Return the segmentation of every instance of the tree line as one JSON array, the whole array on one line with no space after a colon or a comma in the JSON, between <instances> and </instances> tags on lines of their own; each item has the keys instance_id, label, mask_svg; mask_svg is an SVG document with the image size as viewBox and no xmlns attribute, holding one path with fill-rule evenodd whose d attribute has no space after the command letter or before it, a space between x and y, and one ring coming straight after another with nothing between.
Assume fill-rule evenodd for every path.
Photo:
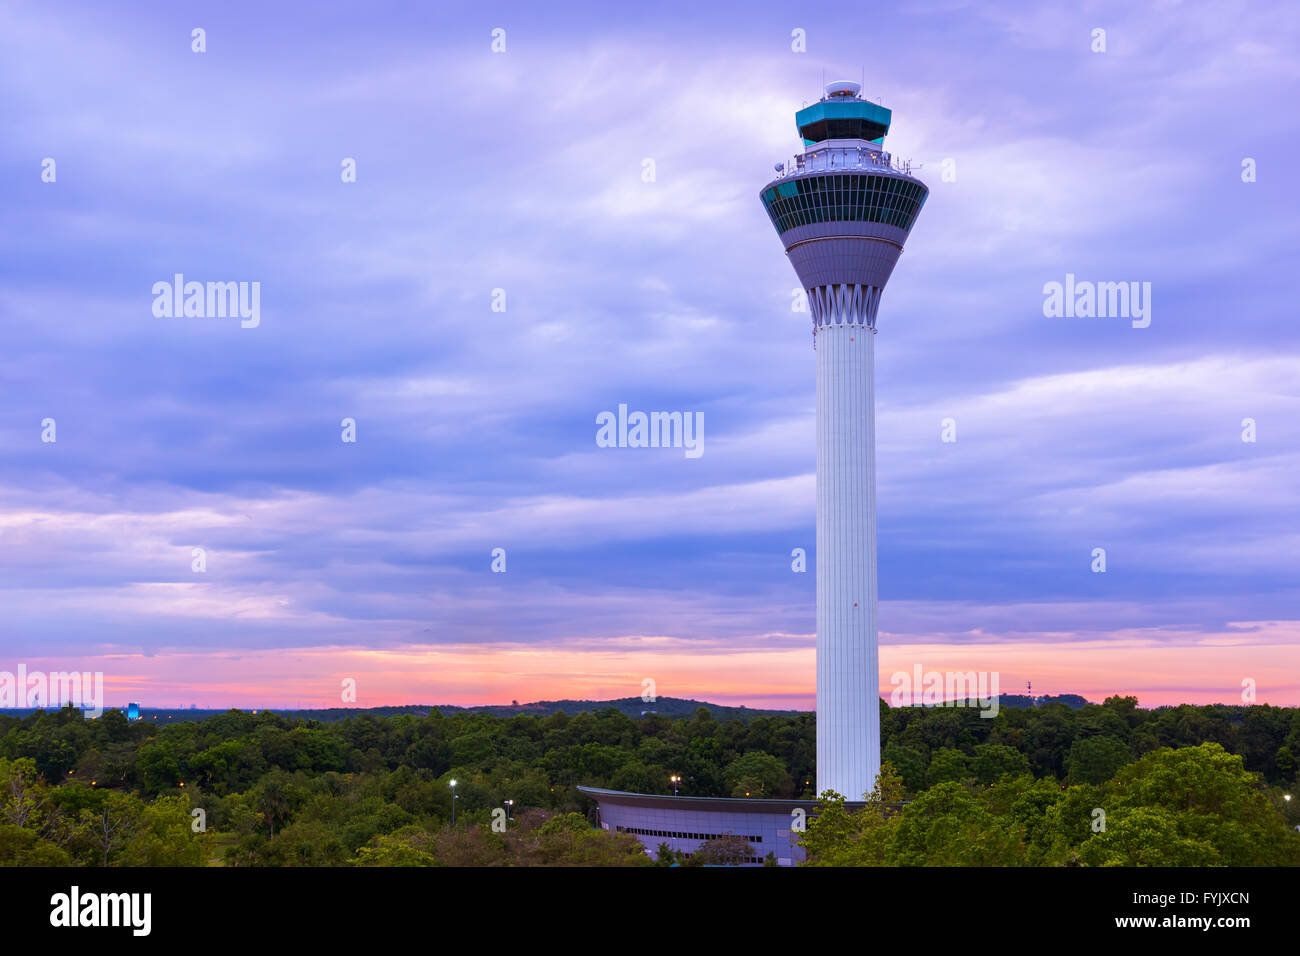
<instances>
[{"instance_id":1,"label":"tree line","mask_svg":"<svg viewBox=\"0 0 1300 956\"><path fill-rule=\"evenodd\" d=\"M646 793L671 793L674 774L683 795L814 798L815 721L810 713L717 721L704 707L684 719L648 713L638 719L612 709L574 714L498 716L465 712L379 717L364 713L332 724L235 710L203 720L158 726L110 709L94 721L69 708L0 718L0 863L15 865L430 865L439 863L639 865L648 862L633 839L590 828L593 806L575 790L578 784ZM1031 863L1108 862L1097 846L1078 856L1093 831L1054 831L1050 842L1025 822L1030 811L1080 823L1048 795L1086 802L1136 786L1132 774L1162 773L1167 754L1219 748L1242 786L1266 800L1284 850L1300 809L1282 801L1282 792L1294 784L1300 741L1300 708L1213 705L1144 710L1130 697L1074 709L1058 704L1026 709L1001 708L993 719L965 707L880 708L888 796L912 801L902 814L845 814L857 826L879 817L883 833L908 832L909 814L937 818L939 805L973 820L1012 813L1005 837L1025 853L991 860ZM845 857L820 844L810 847L814 860L847 862L869 845L872 860L915 863L946 858L938 850L920 860L859 835L841 836L856 848ZM830 833L837 803L831 797L807 839ZM1121 818L1133 817L1134 804L1117 808ZM451 829L453 794L457 827Z\"/></svg>"}]
</instances>

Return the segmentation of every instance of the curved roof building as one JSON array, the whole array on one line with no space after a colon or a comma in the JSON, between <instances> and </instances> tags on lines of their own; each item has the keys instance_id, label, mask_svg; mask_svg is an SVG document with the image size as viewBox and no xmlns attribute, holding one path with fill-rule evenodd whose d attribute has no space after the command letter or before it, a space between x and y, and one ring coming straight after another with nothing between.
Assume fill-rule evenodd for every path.
<instances>
[{"instance_id":1,"label":"curved roof building","mask_svg":"<svg viewBox=\"0 0 1300 956\"><path fill-rule=\"evenodd\" d=\"M761 865L770 853L780 866L793 866L804 859L804 850L797 845L804 821L815 814L816 802L811 800L724 798L639 794L580 786L578 791L599 803L599 823L603 829L635 835L653 855L665 844L676 853L691 855L706 841L728 833L744 837L754 849L754 855L745 861L746 865Z\"/></svg>"}]
</instances>

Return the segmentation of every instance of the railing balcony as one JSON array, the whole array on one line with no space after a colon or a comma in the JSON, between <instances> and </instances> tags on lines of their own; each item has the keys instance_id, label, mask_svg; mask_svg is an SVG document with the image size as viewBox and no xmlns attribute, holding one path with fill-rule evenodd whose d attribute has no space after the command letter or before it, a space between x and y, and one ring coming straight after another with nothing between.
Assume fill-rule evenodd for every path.
<instances>
[{"instance_id":1,"label":"railing balcony","mask_svg":"<svg viewBox=\"0 0 1300 956\"><path fill-rule=\"evenodd\" d=\"M796 155L788 162L777 164L775 168L779 179L811 171L824 170L887 170L912 175L912 162L908 161L895 161L889 152L876 145L844 146L820 145L804 153Z\"/></svg>"}]
</instances>

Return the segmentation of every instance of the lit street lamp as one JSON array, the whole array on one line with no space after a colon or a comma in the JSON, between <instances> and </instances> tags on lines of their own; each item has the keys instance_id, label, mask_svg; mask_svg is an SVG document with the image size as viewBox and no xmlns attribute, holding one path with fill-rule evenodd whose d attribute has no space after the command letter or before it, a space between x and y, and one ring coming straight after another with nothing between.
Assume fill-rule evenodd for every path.
<instances>
[{"instance_id":1,"label":"lit street lamp","mask_svg":"<svg viewBox=\"0 0 1300 956\"><path fill-rule=\"evenodd\" d=\"M455 793L455 789L457 782L454 778L449 783L452 793L452 815L451 824L454 829L455 822L455 802L459 796Z\"/></svg>"},{"instance_id":2,"label":"lit street lamp","mask_svg":"<svg viewBox=\"0 0 1300 956\"><path fill-rule=\"evenodd\" d=\"M514 800L507 799L502 802L505 804L507 811L507 819L512 819L512 809Z\"/></svg>"},{"instance_id":3,"label":"lit street lamp","mask_svg":"<svg viewBox=\"0 0 1300 956\"><path fill-rule=\"evenodd\" d=\"M674 796L678 796L678 786L681 780L681 776L675 774L670 777L670 781L671 781L674 787Z\"/></svg>"}]
</instances>

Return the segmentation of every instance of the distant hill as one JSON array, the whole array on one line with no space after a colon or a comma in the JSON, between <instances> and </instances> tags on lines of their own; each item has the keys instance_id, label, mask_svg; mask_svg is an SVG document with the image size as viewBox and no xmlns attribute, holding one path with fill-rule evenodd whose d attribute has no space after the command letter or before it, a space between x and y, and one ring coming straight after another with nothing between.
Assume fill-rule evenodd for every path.
<instances>
[{"instance_id":1,"label":"distant hill","mask_svg":"<svg viewBox=\"0 0 1300 956\"><path fill-rule=\"evenodd\" d=\"M644 702L639 696L603 701L573 699L465 707L454 705L406 705L365 708L291 709L266 708L282 716L329 723L366 714L381 717L409 714L422 718L435 708L443 713L461 712L482 713L497 717L533 714L543 716L563 711L570 715L613 708L633 718L652 713L669 718L691 717L699 707L706 709L717 720L737 719L747 721L760 716L790 716L801 711L721 705L690 699L659 697L652 703ZM159 724L183 721L199 721L240 708L217 709L162 709L140 708L141 720ZM1090 702L1078 695L1065 694L1031 698L1025 695L1000 695L999 708L1021 708L1061 703L1072 709L1079 709ZM24 717L37 711L30 709L0 709L2 715Z\"/></svg>"},{"instance_id":2,"label":"distant hill","mask_svg":"<svg viewBox=\"0 0 1300 956\"><path fill-rule=\"evenodd\" d=\"M652 713L671 718L690 717L702 706L718 720L738 719L747 720L760 716L787 716L799 713L795 710L766 709L721 705L689 699L658 697L654 703L643 702L639 696L606 701L584 700L562 700L465 707L454 705L403 705L356 708L295 709L285 708L172 709L140 707L140 716L143 721L160 724L188 721L202 721L233 709L254 712L269 710L281 716L328 723L368 714L379 718L407 714L422 718L435 709L445 714L456 712L482 713L497 717L534 714L544 716L563 711L570 715L613 708L633 718ZM36 713L36 709L0 709L2 715L24 717Z\"/></svg>"},{"instance_id":3,"label":"distant hill","mask_svg":"<svg viewBox=\"0 0 1300 956\"><path fill-rule=\"evenodd\" d=\"M634 718L651 713L671 718L692 716L701 706L719 720L736 719L747 720L759 716L792 715L799 711L754 708L722 705L690 699L659 697L653 703L645 702L638 696L604 701L572 699L464 707L452 705L437 705L436 709L443 713L461 712L486 714L496 717L523 715L545 716L559 712L574 715L578 713L614 709ZM284 715L329 722L359 714L356 708L331 708L315 710L285 710ZM363 712L381 716L411 714L422 717L435 708L430 705L400 706L368 708Z\"/></svg>"}]
</instances>

